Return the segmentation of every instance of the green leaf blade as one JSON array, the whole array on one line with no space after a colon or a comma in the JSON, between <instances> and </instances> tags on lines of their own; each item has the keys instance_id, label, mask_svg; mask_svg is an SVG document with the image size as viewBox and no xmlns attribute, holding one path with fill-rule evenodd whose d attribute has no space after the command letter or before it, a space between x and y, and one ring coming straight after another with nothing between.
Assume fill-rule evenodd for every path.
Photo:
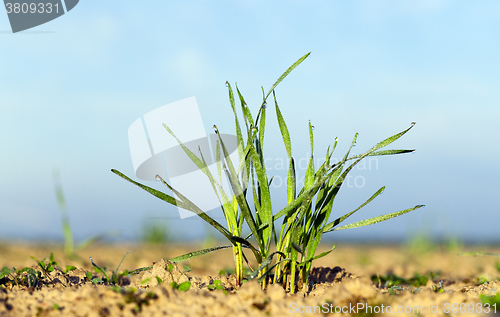
<instances>
[{"instance_id":1,"label":"green leaf blade","mask_svg":"<svg viewBox=\"0 0 500 317\"><path fill-rule=\"evenodd\" d=\"M424 205L418 205L416 206L408 209L393 213L375 217L347 225L329 230L330 231L335 231L347 229L356 228L373 224L388 220L393 218L404 214L417 209L424 207Z\"/></svg>"},{"instance_id":2,"label":"green leaf blade","mask_svg":"<svg viewBox=\"0 0 500 317\"><path fill-rule=\"evenodd\" d=\"M215 251L226 249L232 247L232 245L223 245L225 246L220 246L208 248L192 252L169 259L168 261L175 263L179 263L199 257Z\"/></svg>"}]
</instances>

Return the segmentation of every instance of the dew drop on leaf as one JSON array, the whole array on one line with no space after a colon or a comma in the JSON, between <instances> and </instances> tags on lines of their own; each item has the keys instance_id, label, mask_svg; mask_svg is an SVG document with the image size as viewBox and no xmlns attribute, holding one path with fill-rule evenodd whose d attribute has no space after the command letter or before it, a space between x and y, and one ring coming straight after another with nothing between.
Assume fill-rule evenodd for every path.
<instances>
[{"instance_id":1,"label":"dew drop on leaf","mask_svg":"<svg viewBox=\"0 0 500 317\"><path fill-rule=\"evenodd\" d=\"M416 123L417 122L412 122L411 124L413 127Z\"/></svg>"},{"instance_id":2,"label":"dew drop on leaf","mask_svg":"<svg viewBox=\"0 0 500 317\"><path fill-rule=\"evenodd\" d=\"M226 88L229 87L229 84L227 80L225 83Z\"/></svg>"},{"instance_id":3,"label":"dew drop on leaf","mask_svg":"<svg viewBox=\"0 0 500 317\"><path fill-rule=\"evenodd\" d=\"M158 175L157 174L155 178L156 182L161 182L161 177Z\"/></svg>"},{"instance_id":4,"label":"dew drop on leaf","mask_svg":"<svg viewBox=\"0 0 500 317\"><path fill-rule=\"evenodd\" d=\"M264 101L263 105L262 106L264 109L267 108L267 101Z\"/></svg>"},{"instance_id":5,"label":"dew drop on leaf","mask_svg":"<svg viewBox=\"0 0 500 317\"><path fill-rule=\"evenodd\" d=\"M216 125L213 125L213 129L216 134L218 131L218 127L217 129Z\"/></svg>"}]
</instances>

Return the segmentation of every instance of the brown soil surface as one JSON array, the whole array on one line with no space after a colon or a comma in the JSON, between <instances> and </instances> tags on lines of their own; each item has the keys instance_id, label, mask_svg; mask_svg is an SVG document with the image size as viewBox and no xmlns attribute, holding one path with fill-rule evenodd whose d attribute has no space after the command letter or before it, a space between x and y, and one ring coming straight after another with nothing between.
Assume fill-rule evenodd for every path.
<instances>
[{"instance_id":1,"label":"brown soil surface","mask_svg":"<svg viewBox=\"0 0 500 317\"><path fill-rule=\"evenodd\" d=\"M70 260L65 257L60 245L34 245L4 242L0 244L0 268L5 266L20 269L29 265L40 272L31 256L41 260L53 252L59 267L63 269L68 265L77 266L76 270L65 273L57 268L47 277L43 274L35 286L31 287L25 281L17 286L0 279L0 316L309 316L342 311L350 315L366 316L375 315L416 316L451 316L480 315L488 309L481 304L480 295L493 295L500 292L500 274L496 266L497 258L488 256L479 257L459 256L459 252L438 248L432 251L411 251L408 246L340 245L330 254L314 263L309 282L310 287L306 293L289 294L280 285L271 285L264 292L256 281L245 282L242 287L236 288L234 276L227 274L219 275L221 270L231 269L233 264L232 253L230 249L220 251L170 267L170 271L165 270L170 266L165 260L200 248L200 246L172 244L160 247L145 245L95 245L78 252L79 260ZM102 267L115 269L127 250L131 250L119 270L130 270L153 265L153 269L137 275L120 278L119 287L92 283L85 276L85 271L92 272L94 277L103 277L93 270L89 257ZM391 274L406 279L399 287L386 288L385 278ZM476 251L500 253L500 247L464 247L462 251ZM179 283L190 280L191 288L186 291L172 289L171 281ZM425 285L415 286L415 274L425 275L428 280ZM217 279L224 289L214 289ZM184 272L184 264L189 264L192 271ZM500 307L490 307L490 311L500 311Z\"/></svg>"}]
</instances>

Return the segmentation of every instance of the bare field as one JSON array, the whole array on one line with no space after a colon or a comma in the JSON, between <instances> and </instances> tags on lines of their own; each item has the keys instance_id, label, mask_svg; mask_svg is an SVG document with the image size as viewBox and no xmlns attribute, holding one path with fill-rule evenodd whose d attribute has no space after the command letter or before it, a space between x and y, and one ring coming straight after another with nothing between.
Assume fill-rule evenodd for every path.
<instances>
[{"instance_id":1,"label":"bare field","mask_svg":"<svg viewBox=\"0 0 500 317\"><path fill-rule=\"evenodd\" d=\"M443 248L417 253L406 246L340 245L329 255L314 262L307 293L288 294L280 285L272 285L264 292L255 281L246 282L239 288L234 285L234 277L230 275L233 263L231 249L219 251L169 267L168 263L161 260L199 249L199 245L170 244L161 246L131 244L95 245L78 252L78 259L70 260L65 257L61 245L40 245L2 242L0 246L0 266L19 269L27 267L40 271L32 257L41 260L53 252L58 268L46 275L41 272L37 283L26 279L26 272L19 275L18 283L13 283L15 272L0 280L0 316L263 316L302 316L338 313L353 315L437 316L480 315L500 307L483 305L479 295L493 296L500 291L498 259L491 256L460 256L458 251L450 251ZM153 269L136 275L121 277L116 285L93 283L86 277L86 272L91 272L94 278L102 277L102 273L96 273L89 259L93 258L96 264L106 268L109 277L128 250L132 250L125 259L119 271L132 270L153 265ZM462 251L476 251L500 253L500 247L475 247L464 247ZM184 291L172 288L171 283L191 282L190 290ZM77 269L64 272L67 265L74 265Z\"/></svg>"}]
</instances>

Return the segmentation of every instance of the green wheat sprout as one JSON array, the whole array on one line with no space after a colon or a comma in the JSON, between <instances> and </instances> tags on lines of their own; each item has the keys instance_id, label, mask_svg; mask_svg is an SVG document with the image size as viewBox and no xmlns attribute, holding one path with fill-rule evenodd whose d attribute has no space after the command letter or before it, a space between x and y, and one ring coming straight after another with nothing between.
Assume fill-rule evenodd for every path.
<instances>
[{"instance_id":1,"label":"green wheat sprout","mask_svg":"<svg viewBox=\"0 0 500 317\"><path fill-rule=\"evenodd\" d=\"M423 207L422 205L338 227L340 223L365 206L382 193L385 187L379 189L356 209L329 222L334 201L349 172L366 157L392 155L414 152L414 150L381 150L408 132L415 124L377 144L363 154L349 156L359 134L354 136L349 149L341 161L334 164L330 161L338 142L337 137L332 147L327 149L324 162L316 168L314 164L313 150L314 148L313 127L309 121L308 125L311 154L307 168L303 188L297 189L296 169L291 146L290 134L277 102L275 89L288 74L308 57L310 52L291 65L278 79L266 94L262 88L263 98L255 120L240 91L236 85L236 91L240 104L246 131L242 131L236 108L235 94L230 84L226 82L230 103L234 116L238 146L239 162L233 162L216 125L214 130L218 138L216 149L217 175L211 173L201 152L197 155L191 151L179 140L168 126L164 125L165 129L175 138L188 156L209 179L221 205L227 228L209 216L159 176L156 177L179 198L174 197L134 181L113 168L112 172L172 205L194 212L228 239L230 245L200 250L172 259L173 262L180 262L218 250L232 247L235 265L235 273L238 285L242 284L244 262L248 265L253 272L245 278L258 280L264 289L269 283L280 283L292 293L299 289L306 292L308 286L307 282L313 261L329 254L336 246L320 254L315 254L323 234L328 232L360 227L384 221ZM287 205L276 213L272 210L270 186L273 180L268 178L263 151L268 99L272 93L278 125L289 160L287 180ZM258 264L258 268L252 269L242 249L250 250ZM227 178L233 194L227 194L221 186L223 178ZM246 236L242 235L244 222L251 232ZM275 224L281 218L281 227Z\"/></svg>"}]
</instances>

